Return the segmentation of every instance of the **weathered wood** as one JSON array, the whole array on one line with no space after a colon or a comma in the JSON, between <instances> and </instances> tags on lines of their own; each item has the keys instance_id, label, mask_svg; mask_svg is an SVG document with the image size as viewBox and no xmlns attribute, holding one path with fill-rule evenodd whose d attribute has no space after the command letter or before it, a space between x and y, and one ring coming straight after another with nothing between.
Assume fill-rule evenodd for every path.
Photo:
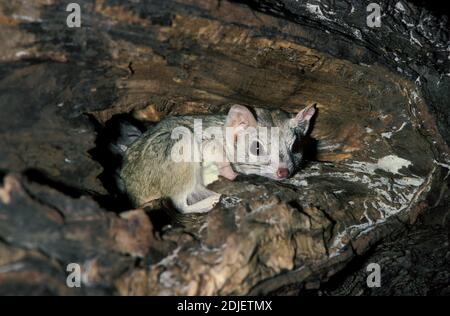
<instances>
[{"instance_id":1,"label":"weathered wood","mask_svg":"<svg viewBox=\"0 0 450 316\"><path fill-rule=\"evenodd\" d=\"M183 294L397 294L448 294L448 205L449 199L448 96L450 85L446 22L424 11L420 16L430 22L420 29L416 25L421 8L405 2L405 11L395 9L390 1L381 1L387 13L380 31L365 27L365 8L358 1L322 2L320 15L301 1L293 6L286 1L249 1L250 6L228 1L181 0L173 1L160 0L125 3L114 1L81 1L82 28L67 29L65 3L58 1L0 2L0 90L0 174L3 181L0 187L0 292L7 294ZM309 144L309 161L296 176L280 183L254 177L239 177L235 183L222 179L210 186L225 196L221 203L206 216L180 216L162 202L144 210L128 211L126 200L117 194L112 179L115 163L106 148L114 133L114 120L121 114L147 127L168 115L199 113L225 113L232 102L295 112L315 102L318 109ZM363 286L365 263L383 260L386 285L382 290L369 290ZM81 264L84 274L82 289L67 288L65 267L72 262ZM403 263L419 267L406 273L404 283L416 272L424 277L415 283L424 289L402 288L403 279L395 274ZM422 261L399 253L407 250L426 255L441 251L445 257ZM414 20L414 30L403 24ZM440 219L436 232L430 224ZM410 39L419 37L420 45Z\"/></svg>"}]
</instances>

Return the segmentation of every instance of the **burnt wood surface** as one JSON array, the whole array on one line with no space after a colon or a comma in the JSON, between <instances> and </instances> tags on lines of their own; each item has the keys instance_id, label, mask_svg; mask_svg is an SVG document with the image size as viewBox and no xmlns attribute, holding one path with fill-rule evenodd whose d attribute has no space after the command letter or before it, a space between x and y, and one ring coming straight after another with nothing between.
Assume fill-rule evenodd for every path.
<instances>
[{"instance_id":1,"label":"burnt wood surface","mask_svg":"<svg viewBox=\"0 0 450 316\"><path fill-rule=\"evenodd\" d=\"M250 294L307 295L450 295L449 201L450 143L450 63L448 18L434 7L417 1L379 0L383 11L381 28L369 28L366 23L368 1L267 1L157 0L151 1L81 0L82 28L66 27L66 6L70 1L0 1L0 258L0 294L109 295L239 295ZM116 133L115 121L122 116L145 128L168 116L198 113L225 113L232 103L285 110L294 113L313 103L318 109L308 144L308 161L298 174L282 183L243 175L233 182L221 179L210 186L225 197L207 216L180 216L164 201L133 211L113 183L113 173L119 162L108 152L108 145ZM66 282L68 263L79 263L83 272L82 288L68 288ZM366 287L367 264L380 263L383 283L379 289Z\"/></svg>"}]
</instances>

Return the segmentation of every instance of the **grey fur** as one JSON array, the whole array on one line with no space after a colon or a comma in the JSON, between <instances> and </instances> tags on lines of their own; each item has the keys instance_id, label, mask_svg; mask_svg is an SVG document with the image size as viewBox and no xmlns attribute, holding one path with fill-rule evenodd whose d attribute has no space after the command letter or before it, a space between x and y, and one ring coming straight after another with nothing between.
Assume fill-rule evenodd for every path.
<instances>
[{"instance_id":1,"label":"grey fur","mask_svg":"<svg viewBox=\"0 0 450 316\"><path fill-rule=\"evenodd\" d=\"M143 133L135 126L128 122L120 122L119 129L119 135L114 143L110 144L110 150L114 153L120 156L124 156L126 152L133 142L134 143Z\"/></svg>"},{"instance_id":2,"label":"grey fur","mask_svg":"<svg viewBox=\"0 0 450 316\"><path fill-rule=\"evenodd\" d=\"M178 140L171 139L171 134L174 128L183 126L193 131L194 119L202 119L203 129L210 127L224 127L227 115L203 115L201 116L174 116L165 118L155 126L148 130L130 144L128 149L124 152L122 168L119 173L119 181L136 207L156 199L166 197L171 199L176 207L183 213L200 212L208 212L219 200L221 195L206 189L201 176L203 166L202 162L174 162L171 158L171 151L173 146ZM294 154L291 149L298 135L293 127L289 115L281 111L270 111L262 109L256 109L257 117L257 125L270 128L276 126L280 128L280 159L292 175L302 158L301 153ZM275 179L273 166L254 163L231 163L232 169L238 173L247 174L258 174Z\"/></svg>"}]
</instances>

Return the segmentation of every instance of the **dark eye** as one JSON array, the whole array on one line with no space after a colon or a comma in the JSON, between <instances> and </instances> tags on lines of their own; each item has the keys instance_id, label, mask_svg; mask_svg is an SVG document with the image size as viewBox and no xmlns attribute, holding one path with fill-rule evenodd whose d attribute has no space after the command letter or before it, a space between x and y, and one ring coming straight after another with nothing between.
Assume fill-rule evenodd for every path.
<instances>
[{"instance_id":1,"label":"dark eye","mask_svg":"<svg viewBox=\"0 0 450 316\"><path fill-rule=\"evenodd\" d=\"M253 141L250 147L250 153L255 156L265 155L264 154L264 149L261 143L257 141Z\"/></svg>"}]
</instances>

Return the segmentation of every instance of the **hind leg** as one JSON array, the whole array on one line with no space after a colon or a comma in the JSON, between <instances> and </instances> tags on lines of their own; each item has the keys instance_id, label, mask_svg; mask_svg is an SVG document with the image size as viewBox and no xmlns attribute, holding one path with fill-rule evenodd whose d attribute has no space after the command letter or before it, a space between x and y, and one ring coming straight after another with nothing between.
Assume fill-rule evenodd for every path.
<instances>
[{"instance_id":1,"label":"hind leg","mask_svg":"<svg viewBox=\"0 0 450 316\"><path fill-rule=\"evenodd\" d=\"M185 173L190 183L185 186L184 190L171 196L172 201L177 209L182 213L204 213L210 211L220 200L221 195L206 188L203 182L203 165L199 162L194 163L190 163L186 165L187 168ZM200 149L194 144L193 150L197 151L197 153L200 157Z\"/></svg>"}]
</instances>

